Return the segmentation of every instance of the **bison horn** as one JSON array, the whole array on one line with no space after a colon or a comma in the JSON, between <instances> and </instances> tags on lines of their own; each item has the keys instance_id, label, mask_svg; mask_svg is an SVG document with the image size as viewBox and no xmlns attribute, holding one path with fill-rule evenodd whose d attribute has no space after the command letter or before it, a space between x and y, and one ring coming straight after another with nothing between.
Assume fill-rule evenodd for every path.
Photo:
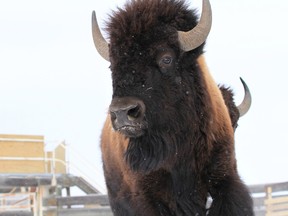
<instances>
[{"instance_id":1,"label":"bison horn","mask_svg":"<svg viewBox=\"0 0 288 216\"><path fill-rule=\"evenodd\" d=\"M212 13L211 6L209 0L203 0L201 17L199 22L194 28L189 31L186 32L182 31L178 31L178 36L180 44L180 48L185 52L190 51L196 48L205 42L206 38L207 38L211 28L212 22Z\"/></svg>"},{"instance_id":2,"label":"bison horn","mask_svg":"<svg viewBox=\"0 0 288 216\"><path fill-rule=\"evenodd\" d=\"M240 79L244 87L245 93L244 99L243 100L241 104L237 106L238 110L239 110L240 116L241 117L247 113L250 108L252 101L252 99L250 91L247 85L241 77L240 78Z\"/></svg>"},{"instance_id":3,"label":"bison horn","mask_svg":"<svg viewBox=\"0 0 288 216\"><path fill-rule=\"evenodd\" d=\"M109 45L102 35L100 31L96 17L96 14L94 10L92 13L92 28L93 40L96 48L99 53L105 60L109 61Z\"/></svg>"}]
</instances>

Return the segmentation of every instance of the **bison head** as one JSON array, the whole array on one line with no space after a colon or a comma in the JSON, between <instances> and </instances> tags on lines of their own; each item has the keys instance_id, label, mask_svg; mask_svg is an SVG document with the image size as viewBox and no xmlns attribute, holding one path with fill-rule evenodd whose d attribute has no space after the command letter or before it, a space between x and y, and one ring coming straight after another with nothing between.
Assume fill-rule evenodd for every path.
<instances>
[{"instance_id":1,"label":"bison head","mask_svg":"<svg viewBox=\"0 0 288 216\"><path fill-rule=\"evenodd\" d=\"M209 1L203 1L203 9L201 18L198 24L196 14L188 10L186 6L181 2L173 1L140 1L132 1L125 9L114 13L107 28L110 39L110 44L106 42L100 32L96 19L95 12L92 16L93 28L93 36L96 48L103 57L111 62L112 77L113 83L113 98L110 108L111 117L114 129L119 131L130 137L136 137L144 134L147 128L166 128L175 117L177 117L176 113L182 113L186 110L187 96L195 93L195 86L193 82L198 82L193 77L193 73L197 73L196 59L202 53L203 45L210 30L211 24L211 9ZM187 106L189 107L193 106L193 102ZM181 110L181 106L186 109Z\"/></svg>"}]
</instances>

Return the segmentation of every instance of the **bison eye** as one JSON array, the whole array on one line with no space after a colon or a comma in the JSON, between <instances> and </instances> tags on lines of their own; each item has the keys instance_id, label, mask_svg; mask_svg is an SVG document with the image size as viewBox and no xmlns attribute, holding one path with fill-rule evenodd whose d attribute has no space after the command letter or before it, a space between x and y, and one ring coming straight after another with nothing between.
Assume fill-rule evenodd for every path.
<instances>
[{"instance_id":1,"label":"bison eye","mask_svg":"<svg viewBox=\"0 0 288 216\"><path fill-rule=\"evenodd\" d=\"M158 60L158 64L159 68L163 74L167 74L171 71L173 67L172 68L173 62L173 57L169 55L165 55L163 56Z\"/></svg>"},{"instance_id":2,"label":"bison eye","mask_svg":"<svg viewBox=\"0 0 288 216\"><path fill-rule=\"evenodd\" d=\"M165 67L169 67L173 62L173 57L171 55L167 54L164 55L159 58L158 59L158 64L160 68Z\"/></svg>"},{"instance_id":3,"label":"bison eye","mask_svg":"<svg viewBox=\"0 0 288 216\"><path fill-rule=\"evenodd\" d=\"M170 56L164 56L161 60L162 63L168 65L172 63L172 57Z\"/></svg>"},{"instance_id":4,"label":"bison eye","mask_svg":"<svg viewBox=\"0 0 288 216\"><path fill-rule=\"evenodd\" d=\"M164 48L160 50L157 56L156 57L156 61L159 69L162 74L168 75L172 75L175 68L176 60L175 62L176 58L174 51L172 49L168 48Z\"/></svg>"}]
</instances>

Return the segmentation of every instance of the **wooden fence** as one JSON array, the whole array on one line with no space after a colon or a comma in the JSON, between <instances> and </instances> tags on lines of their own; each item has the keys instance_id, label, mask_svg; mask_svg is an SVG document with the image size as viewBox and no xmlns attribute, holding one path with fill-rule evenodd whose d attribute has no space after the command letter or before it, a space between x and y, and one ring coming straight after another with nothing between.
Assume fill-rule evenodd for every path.
<instances>
[{"instance_id":1,"label":"wooden fence","mask_svg":"<svg viewBox=\"0 0 288 216\"><path fill-rule=\"evenodd\" d=\"M46 208L46 216L51 215L65 216L69 215L86 216L111 216L113 215L109 205L109 201L107 195L102 195L90 194L86 196L66 197L49 197L44 200L43 204ZM283 183L267 184L249 186L252 197L253 195L255 216L288 216L288 181Z\"/></svg>"},{"instance_id":2,"label":"wooden fence","mask_svg":"<svg viewBox=\"0 0 288 216\"><path fill-rule=\"evenodd\" d=\"M288 182L282 182L284 183L279 183L267 184L250 186L250 190L252 194L254 202L254 206L255 214L257 216L288 216Z\"/></svg>"},{"instance_id":3,"label":"wooden fence","mask_svg":"<svg viewBox=\"0 0 288 216\"><path fill-rule=\"evenodd\" d=\"M109 205L109 201L107 195L102 195L91 194L83 196L63 197L48 197L43 200L43 204L45 211L45 216L68 216L72 215L83 216L113 216L111 209Z\"/></svg>"}]
</instances>

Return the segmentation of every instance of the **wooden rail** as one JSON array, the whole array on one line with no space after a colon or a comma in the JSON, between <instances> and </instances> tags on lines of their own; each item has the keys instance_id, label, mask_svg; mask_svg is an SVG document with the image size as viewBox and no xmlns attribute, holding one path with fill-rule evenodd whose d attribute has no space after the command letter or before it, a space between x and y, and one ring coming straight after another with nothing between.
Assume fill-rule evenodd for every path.
<instances>
[{"instance_id":1,"label":"wooden rail","mask_svg":"<svg viewBox=\"0 0 288 216\"><path fill-rule=\"evenodd\" d=\"M39 188L43 187L47 188L52 187L52 180L54 176L58 188L68 188L76 186L81 189L87 194L84 196L71 196L68 192L66 197L61 196L61 193L51 193L44 195L47 197L37 199L37 203L39 204L39 211L44 213L40 215L53 216L65 216L69 215L86 216L92 215L97 216L113 216L109 203L108 195L103 195L89 186L89 184L85 184L85 181L81 181L81 177L79 177L67 174L58 174L54 175L48 174L31 174L27 175L23 174L0 174L0 193L14 193L12 189L16 187L26 187ZM254 201L254 206L255 216L288 216L288 182L282 183L267 184L257 185L253 185L249 187L252 196ZM17 213L17 215L23 215L24 214ZM10 192L6 190L10 188ZM0 211L0 216L3 214Z\"/></svg>"},{"instance_id":2,"label":"wooden rail","mask_svg":"<svg viewBox=\"0 0 288 216\"><path fill-rule=\"evenodd\" d=\"M43 203L49 210L49 207L54 207L54 211L57 211L57 214L62 216L71 215L76 215L80 216L84 215L107 216L112 216L112 212L109 205L109 201L107 195L100 195L90 194L85 196L61 197L49 197L44 200ZM254 185L249 187L252 197L253 195L255 216L288 216L288 182L283 183L269 184L258 185ZM79 208L79 205L83 206ZM74 207L78 205L78 207Z\"/></svg>"},{"instance_id":3,"label":"wooden rail","mask_svg":"<svg viewBox=\"0 0 288 216\"><path fill-rule=\"evenodd\" d=\"M273 196L272 186L271 188L269 185L266 189L266 194L267 194L266 198L264 202L266 207L266 216L288 216L288 195L284 196L276 196L278 197Z\"/></svg>"},{"instance_id":4,"label":"wooden rail","mask_svg":"<svg viewBox=\"0 0 288 216\"><path fill-rule=\"evenodd\" d=\"M62 197L58 196L58 197L53 196L45 198L44 197L43 204L46 209L46 213L52 216L70 216L74 215L81 216L113 216L109 203L108 196L106 195L100 195L90 194L84 196Z\"/></svg>"},{"instance_id":5,"label":"wooden rail","mask_svg":"<svg viewBox=\"0 0 288 216\"><path fill-rule=\"evenodd\" d=\"M91 195L79 196L55 197L55 196L44 198L43 203L44 206L56 206L61 207L77 205L92 205L105 206L109 206L109 202L108 197L107 195L101 195L89 194Z\"/></svg>"},{"instance_id":6,"label":"wooden rail","mask_svg":"<svg viewBox=\"0 0 288 216\"><path fill-rule=\"evenodd\" d=\"M254 197L254 205L255 215L258 216L288 216L288 182L283 182L285 183L280 183L266 184L260 185L250 186L250 190L252 194Z\"/></svg>"}]
</instances>

